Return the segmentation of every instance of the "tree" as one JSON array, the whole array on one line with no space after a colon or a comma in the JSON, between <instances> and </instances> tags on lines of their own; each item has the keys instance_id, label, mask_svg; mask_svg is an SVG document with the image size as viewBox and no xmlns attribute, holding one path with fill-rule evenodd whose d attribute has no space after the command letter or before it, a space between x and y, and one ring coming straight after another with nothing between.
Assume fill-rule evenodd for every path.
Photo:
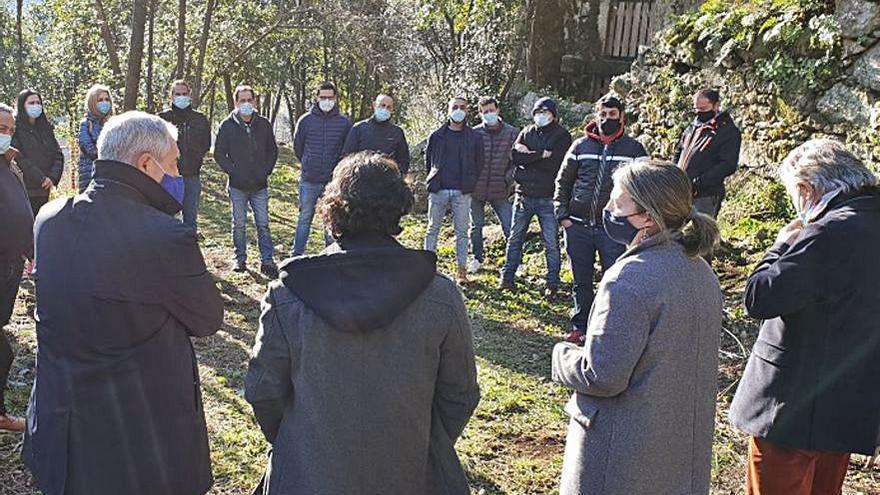
<instances>
[{"instance_id":1,"label":"tree","mask_svg":"<svg viewBox=\"0 0 880 495\"><path fill-rule=\"evenodd\" d=\"M144 35L147 13L147 0L133 0L131 33L128 62L128 70L126 75L124 101L123 109L126 111L135 109L137 104L139 91L144 44Z\"/></svg>"},{"instance_id":2,"label":"tree","mask_svg":"<svg viewBox=\"0 0 880 495\"><path fill-rule=\"evenodd\" d=\"M16 36L17 40L16 61L16 80L18 88L24 88L24 59L22 25L23 4L23 0L16 0Z\"/></svg>"},{"instance_id":3,"label":"tree","mask_svg":"<svg viewBox=\"0 0 880 495\"><path fill-rule=\"evenodd\" d=\"M186 0L178 0L178 22L177 45L177 64L174 73L174 78L183 78L185 75L185 51L186 29Z\"/></svg>"},{"instance_id":4,"label":"tree","mask_svg":"<svg viewBox=\"0 0 880 495\"><path fill-rule=\"evenodd\" d=\"M119 58L117 44L110 28L108 17L103 0L95 0L95 6L100 25L100 34L108 53L108 57L113 75L115 80L121 80L123 75Z\"/></svg>"}]
</instances>

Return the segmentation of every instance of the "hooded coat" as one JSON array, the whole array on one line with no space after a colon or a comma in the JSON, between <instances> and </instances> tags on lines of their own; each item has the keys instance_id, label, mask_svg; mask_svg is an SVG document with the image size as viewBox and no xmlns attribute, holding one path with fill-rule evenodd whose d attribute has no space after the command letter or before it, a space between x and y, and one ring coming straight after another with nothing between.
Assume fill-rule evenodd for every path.
<instances>
[{"instance_id":1,"label":"hooded coat","mask_svg":"<svg viewBox=\"0 0 880 495\"><path fill-rule=\"evenodd\" d=\"M469 494L468 484L454 447L479 400L471 331L462 295L452 281L436 273L436 257L432 252L403 249L392 237L344 238L317 256L293 258L281 267L281 279L272 283L263 301L260 327L245 382L245 398L252 404L258 423L273 448L262 493L271 495L306 493L311 495L438 494Z\"/></svg>"}]
</instances>

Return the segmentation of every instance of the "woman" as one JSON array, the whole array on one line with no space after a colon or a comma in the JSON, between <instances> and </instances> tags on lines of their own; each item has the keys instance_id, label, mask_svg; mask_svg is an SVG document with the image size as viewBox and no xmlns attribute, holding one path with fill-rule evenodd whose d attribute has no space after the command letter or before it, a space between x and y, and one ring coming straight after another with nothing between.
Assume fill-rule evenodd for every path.
<instances>
[{"instance_id":1,"label":"woman","mask_svg":"<svg viewBox=\"0 0 880 495\"><path fill-rule=\"evenodd\" d=\"M605 230L611 238L627 245L628 249L604 275L589 317L584 348L571 343L558 343L553 351L552 378L575 392L564 410L571 416L566 443L560 495L589 494L708 494L721 320L722 295L717 278L702 256L710 252L719 239L715 221L693 209L690 183L683 171L669 163L639 160L615 171L614 188L604 213Z\"/></svg>"},{"instance_id":2,"label":"woman","mask_svg":"<svg viewBox=\"0 0 880 495\"><path fill-rule=\"evenodd\" d=\"M97 141L104 123L112 116L113 105L109 87L95 83L87 92L85 102L86 117L80 123L78 138L80 153L78 165L78 190L81 194L86 188L91 180L93 174L94 162L97 158Z\"/></svg>"},{"instance_id":3,"label":"woman","mask_svg":"<svg viewBox=\"0 0 880 495\"><path fill-rule=\"evenodd\" d=\"M36 216L39 210L48 200L52 189L59 184L64 168L64 157L54 132L54 128L45 115L41 95L31 89L24 89L18 96L16 111L16 129L13 138L13 147L19 150L17 162L22 171L33 214Z\"/></svg>"},{"instance_id":4,"label":"woman","mask_svg":"<svg viewBox=\"0 0 880 495\"><path fill-rule=\"evenodd\" d=\"M281 267L281 279L270 284L263 306L260 327L245 383L245 398L252 404L258 423L273 448L269 471L257 492L269 495L300 493L313 495L350 494L469 494L469 487L454 447L479 400L471 331L462 295L452 281L436 273L436 257L432 252L404 248L393 237L401 232L400 219L413 207L413 196L393 161L378 154L362 152L346 157L335 170L319 209L336 242L319 255L293 258Z\"/></svg>"}]
</instances>

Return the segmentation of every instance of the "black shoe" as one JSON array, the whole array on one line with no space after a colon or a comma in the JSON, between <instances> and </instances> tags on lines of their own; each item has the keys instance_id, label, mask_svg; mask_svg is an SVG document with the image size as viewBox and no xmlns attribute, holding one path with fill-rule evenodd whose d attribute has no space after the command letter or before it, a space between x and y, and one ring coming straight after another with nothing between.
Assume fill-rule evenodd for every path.
<instances>
[{"instance_id":1,"label":"black shoe","mask_svg":"<svg viewBox=\"0 0 880 495\"><path fill-rule=\"evenodd\" d=\"M514 281L510 280L504 280L502 279L499 285L499 289L502 290L512 290L515 288L514 283Z\"/></svg>"},{"instance_id":2,"label":"black shoe","mask_svg":"<svg viewBox=\"0 0 880 495\"><path fill-rule=\"evenodd\" d=\"M232 263L232 271L237 272L245 272L247 271L246 262L243 260L237 260Z\"/></svg>"},{"instance_id":3,"label":"black shoe","mask_svg":"<svg viewBox=\"0 0 880 495\"><path fill-rule=\"evenodd\" d=\"M260 269L261 273L265 275L271 279L277 278L279 273L277 267L274 263L263 263Z\"/></svg>"},{"instance_id":4,"label":"black shoe","mask_svg":"<svg viewBox=\"0 0 880 495\"><path fill-rule=\"evenodd\" d=\"M549 300L552 301L556 300L558 296L559 288L558 286L546 286L544 293L544 297Z\"/></svg>"}]
</instances>

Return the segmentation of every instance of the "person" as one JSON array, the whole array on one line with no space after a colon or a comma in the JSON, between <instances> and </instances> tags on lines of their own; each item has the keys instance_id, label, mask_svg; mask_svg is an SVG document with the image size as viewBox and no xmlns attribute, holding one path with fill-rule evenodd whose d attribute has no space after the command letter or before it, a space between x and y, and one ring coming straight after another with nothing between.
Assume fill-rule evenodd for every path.
<instances>
[{"instance_id":1,"label":"person","mask_svg":"<svg viewBox=\"0 0 880 495\"><path fill-rule=\"evenodd\" d=\"M99 84L95 84L87 91L84 104L86 112L84 119L80 122L78 135L79 155L77 170L78 192L83 193L91 180L93 174L94 162L97 158L97 142L104 124L113 115L113 108L112 99L109 87Z\"/></svg>"},{"instance_id":2,"label":"person","mask_svg":"<svg viewBox=\"0 0 880 495\"><path fill-rule=\"evenodd\" d=\"M271 278L278 277L277 267L274 261L274 247L269 226L268 202L269 198L268 177L272 174L278 158L278 149L273 129L269 121L258 113L255 107L256 99L253 87L241 84L234 91L235 108L221 124L216 138L214 156L219 166L228 176L227 186L232 212L232 232L235 251L235 259L232 265L232 271L246 272L247 246L246 226L248 205L252 208L261 259L260 272Z\"/></svg>"},{"instance_id":3,"label":"person","mask_svg":"<svg viewBox=\"0 0 880 495\"><path fill-rule=\"evenodd\" d=\"M554 200L556 216L564 230L565 249L569 259L573 276L573 307L570 330L567 338L570 342L581 343L585 335L588 315L593 301L593 284L595 260L598 251L603 273L624 253L625 246L611 239L603 229L602 208L609 201L614 171L622 165L647 155L643 145L625 133L625 109L623 101L615 95L608 93L597 102L595 118L585 127L584 136L574 142L566 155L556 180Z\"/></svg>"},{"instance_id":4,"label":"person","mask_svg":"<svg viewBox=\"0 0 880 495\"><path fill-rule=\"evenodd\" d=\"M828 139L813 139L792 150L778 170L799 216L781 230L774 244L749 277L744 294L744 306L749 315L763 322L732 403L729 414L732 425L750 435L746 493L754 495L840 494L851 453L874 454L880 444L880 395L876 394L880 376L880 293L877 289L880 267L876 254L880 248L880 191L877 187L877 178L844 144Z\"/></svg>"},{"instance_id":5,"label":"person","mask_svg":"<svg viewBox=\"0 0 880 495\"><path fill-rule=\"evenodd\" d=\"M729 112L720 110L721 99L717 89L702 89L694 95L693 102L694 120L685 130L678 143L673 160L690 177L695 198L694 203L697 210L717 218L725 194L724 179L735 172L738 165L741 143L741 133L735 124Z\"/></svg>"},{"instance_id":6,"label":"person","mask_svg":"<svg viewBox=\"0 0 880 495\"><path fill-rule=\"evenodd\" d=\"M126 112L107 121L98 140L93 184L82 194L49 202L40 212L35 223L37 355L36 374L28 409L22 457L34 477L36 486L46 495L113 495L193 495L206 493L212 484L211 466L197 361L190 338L212 335L223 322L223 301L199 249L195 232L173 217L182 206L170 191L181 192L177 164L176 128L158 117L141 112Z\"/></svg>"},{"instance_id":7,"label":"person","mask_svg":"<svg viewBox=\"0 0 880 495\"><path fill-rule=\"evenodd\" d=\"M519 133L519 129L503 121L497 99L491 97L482 97L478 102L482 123L473 128L483 136L484 165L477 179L471 199L471 223L470 236L473 259L468 264L468 273L476 273L482 266L484 259L483 228L485 224L485 211L487 204L491 206L501 226L505 241L509 236L512 219L511 187L513 182L513 164L511 154L511 148Z\"/></svg>"},{"instance_id":8,"label":"person","mask_svg":"<svg viewBox=\"0 0 880 495\"><path fill-rule=\"evenodd\" d=\"M56 138L53 126L45 116L42 96L32 89L25 89L19 93L16 109L16 130L12 140L12 146L18 150L16 161L22 172L34 217L48 200L51 192L59 184L64 168L64 155Z\"/></svg>"},{"instance_id":9,"label":"person","mask_svg":"<svg viewBox=\"0 0 880 495\"><path fill-rule=\"evenodd\" d=\"M12 315L20 283L25 256L32 250L33 213L26 192L22 174L15 162L16 150L10 146L17 128L12 108L4 104L0 104L0 232L4 232L0 239L0 430L22 432L25 426L24 419L8 414L5 401L5 391L14 356L13 350L2 328L8 324Z\"/></svg>"},{"instance_id":10,"label":"person","mask_svg":"<svg viewBox=\"0 0 880 495\"><path fill-rule=\"evenodd\" d=\"M178 167L184 182L183 223L198 231L197 222L202 186L200 178L200 172L204 158L211 145L211 127L204 114L194 109L190 86L183 80L177 80L171 83L171 98L170 107L159 114L160 118L174 124L178 131L178 147L180 151L180 156Z\"/></svg>"},{"instance_id":11,"label":"person","mask_svg":"<svg viewBox=\"0 0 880 495\"><path fill-rule=\"evenodd\" d=\"M252 405L256 419L272 449L262 493L268 495L299 493L330 495L349 493L390 494L469 494L468 483L454 447L479 401L472 333L462 295L454 283L436 272L436 256L428 251L406 249L393 238L402 231L399 220L413 207L413 195L392 159L364 151L345 157L336 169L320 205L320 213L336 242L316 256L287 259L281 268L282 278L271 283L264 299L260 325L245 380L245 398Z\"/></svg>"},{"instance_id":12,"label":"person","mask_svg":"<svg viewBox=\"0 0 880 495\"><path fill-rule=\"evenodd\" d=\"M558 224L554 212L553 197L555 179L572 141L569 132L559 124L556 102L547 96L536 100L533 109L533 123L521 131L512 150L512 156L515 167L514 176L516 187L512 228L507 242L505 262L501 272L500 289L513 290L516 272L522 260L522 249L532 216L537 216L541 227L547 267L545 297L554 298L558 291L560 283L561 258L559 244Z\"/></svg>"},{"instance_id":13,"label":"person","mask_svg":"<svg viewBox=\"0 0 880 495\"><path fill-rule=\"evenodd\" d=\"M457 281L462 284L467 283L468 232L470 220L471 196L483 167L484 151L482 134L469 127L466 122L468 107L467 100L462 97L454 97L448 101L447 123L430 134L425 151L425 161L427 173L426 187L429 194L428 203L428 225L424 245L426 250L436 252L440 228L450 206L452 210L457 270Z\"/></svg>"},{"instance_id":14,"label":"person","mask_svg":"<svg viewBox=\"0 0 880 495\"><path fill-rule=\"evenodd\" d=\"M300 213L297 223L291 254L296 257L305 253L317 202L322 195L341 156L344 143L352 125L348 117L342 114L337 105L337 89L333 83L325 82L318 87L315 101L309 112L300 117L296 124L294 134L294 151L301 164L301 174L299 188L299 205ZM324 237L326 246L332 242L326 231Z\"/></svg>"},{"instance_id":15,"label":"person","mask_svg":"<svg viewBox=\"0 0 880 495\"><path fill-rule=\"evenodd\" d=\"M709 494L720 335L722 328L722 294L717 277L703 257L718 243L718 229L712 218L693 209L690 182L684 173L671 163L641 160L623 166L614 173L614 187L603 215L607 235L628 246L622 257L604 274L591 312L584 347L565 341L554 346L552 357L552 378L574 392L564 409L570 417L563 461L560 495L601 493L607 495L653 494Z\"/></svg>"},{"instance_id":16,"label":"person","mask_svg":"<svg viewBox=\"0 0 880 495\"><path fill-rule=\"evenodd\" d=\"M398 165L401 174L406 175L410 167L410 159L409 148L404 132L401 128L390 121L394 108L394 101L391 96L384 94L379 94L373 104L373 115L369 118L356 123L351 129L345 139L342 151L342 156L365 150L379 152L393 159Z\"/></svg>"}]
</instances>

